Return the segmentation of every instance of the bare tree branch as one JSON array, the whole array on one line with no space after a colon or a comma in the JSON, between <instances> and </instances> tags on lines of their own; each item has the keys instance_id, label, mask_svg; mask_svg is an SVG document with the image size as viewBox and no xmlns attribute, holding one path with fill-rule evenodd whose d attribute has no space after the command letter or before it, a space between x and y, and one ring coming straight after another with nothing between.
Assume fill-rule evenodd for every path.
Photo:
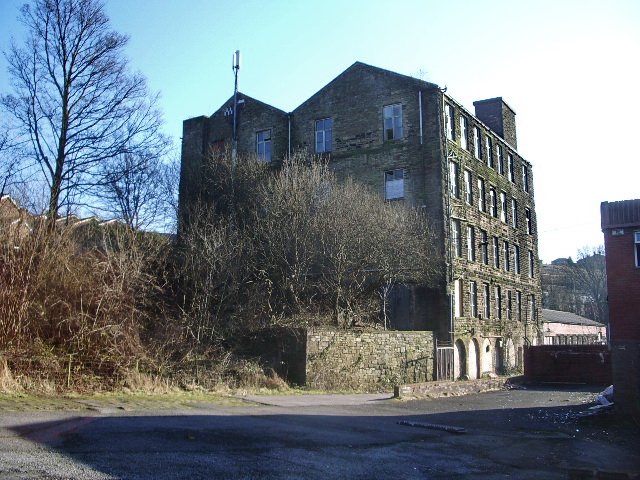
<instances>
[{"instance_id":1,"label":"bare tree branch","mask_svg":"<svg viewBox=\"0 0 640 480\"><path fill-rule=\"evenodd\" d=\"M111 30L103 5L97 0L35 0L21 9L21 21L26 26L29 38L21 48L14 42L6 54L14 90L14 94L2 97L2 105L11 116L29 146L28 152L38 165L49 186L49 220L54 221L61 206L66 202L71 205L77 198L104 182L100 177L102 163L121 155L140 155L163 147L167 141L158 133L162 120L156 106L157 98L149 95L145 80L140 74L131 74L123 51L129 38Z\"/></svg>"}]
</instances>

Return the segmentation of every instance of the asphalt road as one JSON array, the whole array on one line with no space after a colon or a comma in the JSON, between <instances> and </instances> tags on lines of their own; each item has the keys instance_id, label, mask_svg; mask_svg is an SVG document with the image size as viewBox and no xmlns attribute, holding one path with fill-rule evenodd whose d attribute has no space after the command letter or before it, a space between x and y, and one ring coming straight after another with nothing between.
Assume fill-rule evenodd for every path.
<instances>
[{"instance_id":1,"label":"asphalt road","mask_svg":"<svg viewBox=\"0 0 640 480\"><path fill-rule=\"evenodd\" d=\"M443 479L454 478L495 479L567 479L570 468L616 471L640 471L640 429L633 425L584 424L575 415L589 407L585 404L600 387L563 389L536 388L427 400L395 401L388 396L301 396L247 397L243 406L221 406L201 402L182 410L129 411L113 408L83 412L36 412L2 413L0 417L0 479L77 479L326 479ZM465 434L399 425L398 420L466 428Z\"/></svg>"}]
</instances>

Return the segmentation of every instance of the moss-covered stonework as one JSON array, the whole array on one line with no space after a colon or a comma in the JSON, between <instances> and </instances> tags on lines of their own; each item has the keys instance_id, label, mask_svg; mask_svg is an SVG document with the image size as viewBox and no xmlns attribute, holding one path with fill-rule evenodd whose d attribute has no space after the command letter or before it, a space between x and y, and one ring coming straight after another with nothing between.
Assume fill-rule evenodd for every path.
<instances>
[{"instance_id":1,"label":"moss-covered stonework","mask_svg":"<svg viewBox=\"0 0 640 480\"><path fill-rule=\"evenodd\" d=\"M366 389L391 388L395 385L428 381L433 380L433 354L434 344L432 332L369 331L339 330L324 328L315 328L307 330L306 341L306 383L308 387L333 390L338 389Z\"/></svg>"}]
</instances>

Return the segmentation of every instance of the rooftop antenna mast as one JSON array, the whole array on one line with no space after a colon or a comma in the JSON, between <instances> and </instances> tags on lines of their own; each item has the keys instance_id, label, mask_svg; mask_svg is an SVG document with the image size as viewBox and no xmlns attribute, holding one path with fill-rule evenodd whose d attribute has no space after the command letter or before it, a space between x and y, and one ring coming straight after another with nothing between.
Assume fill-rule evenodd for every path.
<instances>
[{"instance_id":1,"label":"rooftop antenna mast","mask_svg":"<svg viewBox=\"0 0 640 480\"><path fill-rule=\"evenodd\" d=\"M230 230L233 231L235 222L235 207L234 203L235 187L235 178L236 162L238 141L237 132L238 88L238 75L240 67L240 51L236 50L233 55L232 65L232 69L234 73L234 86L233 109L233 131L231 159L232 161L231 184L230 216Z\"/></svg>"},{"instance_id":2,"label":"rooftop antenna mast","mask_svg":"<svg viewBox=\"0 0 640 480\"><path fill-rule=\"evenodd\" d=\"M234 75L234 90L233 113L233 135L232 158L232 165L235 166L236 160L238 139L237 138L237 120L238 98L238 75L240 67L241 59L240 50L236 50L233 55L232 68Z\"/></svg>"}]
</instances>

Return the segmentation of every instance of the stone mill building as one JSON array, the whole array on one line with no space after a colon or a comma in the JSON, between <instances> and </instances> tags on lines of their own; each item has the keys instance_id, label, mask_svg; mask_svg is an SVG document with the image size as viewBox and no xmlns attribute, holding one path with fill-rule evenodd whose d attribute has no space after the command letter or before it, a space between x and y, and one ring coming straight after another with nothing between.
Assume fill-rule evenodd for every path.
<instances>
[{"instance_id":1,"label":"stone mill building","mask_svg":"<svg viewBox=\"0 0 640 480\"><path fill-rule=\"evenodd\" d=\"M238 153L255 153L266 161L276 162L299 149L323 155L339 177L349 176L378 192L382 201L404 202L408 206L423 209L437 230L437 243L432 246L434 255L441 255L445 265L437 287L398 287L392 303L392 323L397 330L434 331L436 342L437 378L462 377L478 378L489 373L506 373L521 367L523 347L539 343L540 273L532 165L518 153L514 110L500 97L474 102L475 113L468 111L438 85L359 62L355 63L290 113L239 93L237 121ZM180 194L181 210L196 198L201 188L199 172L208 153L231 142L233 129L229 116L233 111L233 97L212 114L184 121Z\"/></svg>"}]
</instances>

